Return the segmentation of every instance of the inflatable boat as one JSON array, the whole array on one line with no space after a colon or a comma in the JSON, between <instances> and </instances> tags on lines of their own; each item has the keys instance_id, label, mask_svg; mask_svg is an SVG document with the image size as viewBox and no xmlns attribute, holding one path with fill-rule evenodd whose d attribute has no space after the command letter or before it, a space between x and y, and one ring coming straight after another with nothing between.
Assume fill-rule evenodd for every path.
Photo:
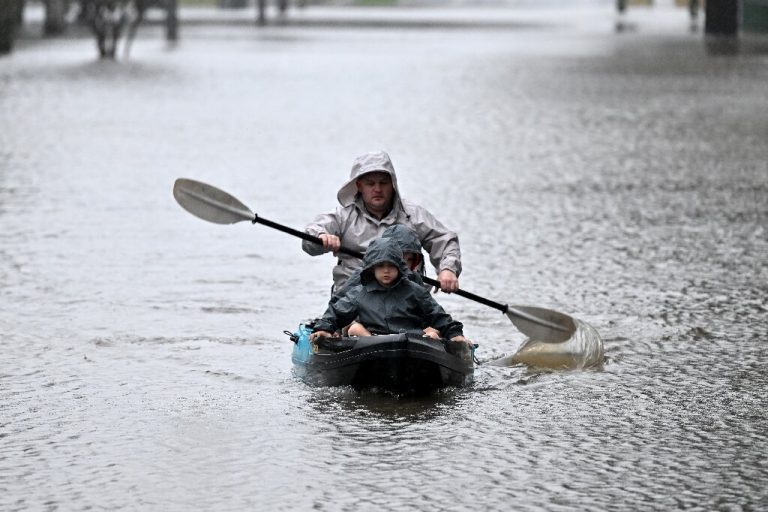
<instances>
[{"instance_id":1,"label":"inflatable boat","mask_svg":"<svg viewBox=\"0 0 768 512\"><path fill-rule=\"evenodd\" d=\"M312 329L303 323L295 333L286 332L294 343L292 358L295 374L307 384L315 386L352 386L358 389L371 388L385 389L397 393L422 393L449 386L462 387L473 382L475 345L447 340L436 340L424 337L418 332L355 337L320 338L312 343L309 338Z\"/></svg>"}]
</instances>

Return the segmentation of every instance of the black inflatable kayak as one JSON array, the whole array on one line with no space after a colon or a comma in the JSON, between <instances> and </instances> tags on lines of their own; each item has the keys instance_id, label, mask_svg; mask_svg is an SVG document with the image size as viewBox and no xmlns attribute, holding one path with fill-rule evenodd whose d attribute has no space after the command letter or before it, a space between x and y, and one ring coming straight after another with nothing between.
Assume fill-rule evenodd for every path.
<instances>
[{"instance_id":1,"label":"black inflatable kayak","mask_svg":"<svg viewBox=\"0 0 768 512\"><path fill-rule=\"evenodd\" d=\"M292 355L295 372L304 382L316 386L352 386L356 388L380 388L400 393L421 393L448 386L464 386L472 382L474 369L473 356L474 349L465 343L425 338L416 333L407 333L360 337L322 338L313 343L308 339L312 329L302 324L298 331L290 335L295 344Z\"/></svg>"}]
</instances>

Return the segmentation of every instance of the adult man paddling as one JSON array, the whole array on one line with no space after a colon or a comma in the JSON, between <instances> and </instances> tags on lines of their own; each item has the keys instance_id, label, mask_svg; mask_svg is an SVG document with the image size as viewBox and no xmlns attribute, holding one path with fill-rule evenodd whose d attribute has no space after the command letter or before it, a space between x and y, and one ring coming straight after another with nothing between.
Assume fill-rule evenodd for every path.
<instances>
[{"instance_id":1,"label":"adult man paddling","mask_svg":"<svg viewBox=\"0 0 768 512\"><path fill-rule=\"evenodd\" d=\"M305 241L301 244L304 251L314 256L333 251L335 255L341 246L363 253L370 242L378 237L389 227L395 224L404 224L416 233L437 272L441 290L448 293L456 291L459 287L458 277L461 272L461 258L458 235L447 228L426 209L400 197L395 170L388 154L382 151L361 155L354 160L349 181L342 186L337 195L340 205L333 212L319 215L304 229L308 234L318 237L323 241L323 246ZM361 266L361 260L339 253L337 265L333 269L334 287L338 289L354 271Z\"/></svg>"}]
</instances>

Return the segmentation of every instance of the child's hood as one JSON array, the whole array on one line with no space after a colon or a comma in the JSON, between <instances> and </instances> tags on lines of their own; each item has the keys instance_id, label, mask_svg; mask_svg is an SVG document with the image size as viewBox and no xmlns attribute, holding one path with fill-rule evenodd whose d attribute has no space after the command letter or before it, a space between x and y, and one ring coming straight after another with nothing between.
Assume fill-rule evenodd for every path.
<instances>
[{"instance_id":1,"label":"child's hood","mask_svg":"<svg viewBox=\"0 0 768 512\"><path fill-rule=\"evenodd\" d=\"M399 269L401 278L405 275L408 270L403 259L403 252L398 243L390 238L379 238L370 243L364 255L361 276L361 282L364 284L368 283L372 277L372 269L377 264L387 262L391 263Z\"/></svg>"},{"instance_id":2,"label":"child's hood","mask_svg":"<svg viewBox=\"0 0 768 512\"><path fill-rule=\"evenodd\" d=\"M421 253L422 247L419 239L416 233L410 228L401 224L396 224L389 227L382 233L381 238L387 238L396 242L403 252L417 253Z\"/></svg>"}]
</instances>

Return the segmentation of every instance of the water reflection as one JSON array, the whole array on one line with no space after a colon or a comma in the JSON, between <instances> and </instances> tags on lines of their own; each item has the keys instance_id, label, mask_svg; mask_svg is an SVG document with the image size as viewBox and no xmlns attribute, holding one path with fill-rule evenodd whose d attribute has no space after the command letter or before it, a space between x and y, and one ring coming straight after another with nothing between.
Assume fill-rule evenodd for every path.
<instances>
[{"instance_id":1,"label":"water reflection","mask_svg":"<svg viewBox=\"0 0 768 512\"><path fill-rule=\"evenodd\" d=\"M312 390L312 397L308 402L326 423L341 411L341 422L360 420L382 421L395 426L400 422L428 422L438 417L457 403L471 391L452 388L445 388L423 396L403 396L376 389L356 390L350 387L337 387L333 388L316 388Z\"/></svg>"}]
</instances>

